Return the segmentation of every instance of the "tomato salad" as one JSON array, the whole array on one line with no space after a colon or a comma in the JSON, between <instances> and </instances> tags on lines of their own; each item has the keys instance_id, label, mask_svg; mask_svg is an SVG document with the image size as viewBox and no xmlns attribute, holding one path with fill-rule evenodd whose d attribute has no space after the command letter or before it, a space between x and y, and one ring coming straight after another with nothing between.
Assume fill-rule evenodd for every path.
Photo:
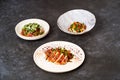
<instances>
[{"instance_id":1,"label":"tomato salad","mask_svg":"<svg viewBox=\"0 0 120 80\"><path fill-rule=\"evenodd\" d=\"M86 28L86 25L83 23L78 22L74 22L73 25L72 23L68 29L68 31L72 32L77 33L83 32Z\"/></svg>"},{"instance_id":2,"label":"tomato salad","mask_svg":"<svg viewBox=\"0 0 120 80\"><path fill-rule=\"evenodd\" d=\"M23 36L30 37L41 35L44 33L44 29L37 23L31 23L24 25L24 27L22 29L21 33Z\"/></svg>"}]
</instances>

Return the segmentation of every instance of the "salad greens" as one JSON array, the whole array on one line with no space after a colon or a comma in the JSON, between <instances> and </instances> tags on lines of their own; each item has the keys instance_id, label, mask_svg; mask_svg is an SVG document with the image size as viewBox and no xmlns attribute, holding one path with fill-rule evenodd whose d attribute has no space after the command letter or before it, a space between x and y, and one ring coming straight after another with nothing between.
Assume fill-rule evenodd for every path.
<instances>
[{"instance_id":1,"label":"salad greens","mask_svg":"<svg viewBox=\"0 0 120 80\"><path fill-rule=\"evenodd\" d=\"M42 27L37 23L31 23L24 25L24 27L22 29L22 30L21 34L25 36L32 37L33 36L37 36L44 33L44 31Z\"/></svg>"}]
</instances>

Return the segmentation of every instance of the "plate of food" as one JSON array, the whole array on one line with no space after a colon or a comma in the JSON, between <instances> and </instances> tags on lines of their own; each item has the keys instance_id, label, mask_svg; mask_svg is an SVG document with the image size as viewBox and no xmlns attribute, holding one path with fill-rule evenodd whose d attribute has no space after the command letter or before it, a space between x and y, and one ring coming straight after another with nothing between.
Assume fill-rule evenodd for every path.
<instances>
[{"instance_id":1,"label":"plate of food","mask_svg":"<svg viewBox=\"0 0 120 80\"><path fill-rule=\"evenodd\" d=\"M61 73L70 71L75 69L79 67L83 62L85 58L85 55L83 49L81 48L77 45L73 43L65 41L51 41L53 42L49 42L42 45L35 50L33 57L33 59L36 65L40 68L46 71L56 73Z\"/></svg>"},{"instance_id":2,"label":"plate of food","mask_svg":"<svg viewBox=\"0 0 120 80\"><path fill-rule=\"evenodd\" d=\"M77 35L83 34L89 31L95 26L96 20L95 15L92 13L86 10L82 9L73 9L75 10L71 10L66 12L61 15L60 16L57 21L57 24L60 29L61 30L66 33L70 34Z\"/></svg>"},{"instance_id":3,"label":"plate of food","mask_svg":"<svg viewBox=\"0 0 120 80\"><path fill-rule=\"evenodd\" d=\"M34 19L36 18L32 19L27 19L20 22L16 25L15 30L15 31L17 35L18 36L23 39L28 40L36 40L42 38L48 34L50 27L48 23L44 20L40 19Z\"/></svg>"}]
</instances>

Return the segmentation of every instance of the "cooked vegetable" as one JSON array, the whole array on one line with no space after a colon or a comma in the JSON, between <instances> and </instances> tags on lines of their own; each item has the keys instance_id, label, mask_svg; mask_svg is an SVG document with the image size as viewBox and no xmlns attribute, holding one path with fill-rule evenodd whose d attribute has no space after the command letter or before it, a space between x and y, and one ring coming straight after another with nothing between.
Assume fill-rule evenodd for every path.
<instances>
[{"instance_id":1,"label":"cooked vegetable","mask_svg":"<svg viewBox=\"0 0 120 80\"><path fill-rule=\"evenodd\" d=\"M31 23L24 25L24 27L22 29L22 30L21 34L28 37L37 36L43 34L44 32L43 28L38 24L36 23Z\"/></svg>"},{"instance_id":2,"label":"cooked vegetable","mask_svg":"<svg viewBox=\"0 0 120 80\"><path fill-rule=\"evenodd\" d=\"M73 54L70 52L71 51L64 48L50 48L52 49L47 49L49 50L45 51L46 56L46 60L48 60L48 61L62 65L66 64L67 62L71 62L69 61L73 58Z\"/></svg>"},{"instance_id":3,"label":"cooked vegetable","mask_svg":"<svg viewBox=\"0 0 120 80\"><path fill-rule=\"evenodd\" d=\"M73 25L72 23L68 29L68 31L78 33L82 32L86 29L86 25L83 23L78 22L74 22Z\"/></svg>"}]
</instances>

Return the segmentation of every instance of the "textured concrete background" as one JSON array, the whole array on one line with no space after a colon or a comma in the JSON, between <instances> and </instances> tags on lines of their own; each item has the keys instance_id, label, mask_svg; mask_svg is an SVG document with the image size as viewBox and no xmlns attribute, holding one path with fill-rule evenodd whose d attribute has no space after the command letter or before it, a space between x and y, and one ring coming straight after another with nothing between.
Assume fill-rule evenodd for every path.
<instances>
[{"instance_id":1,"label":"textured concrete background","mask_svg":"<svg viewBox=\"0 0 120 80\"><path fill-rule=\"evenodd\" d=\"M0 80L120 80L120 0L0 0ZM70 72L59 74L55 74L47 72L44 71L36 66L33 60L33 54L36 48L45 43L50 41L54 41L55 40L62 40L72 42L80 46L84 49L86 57L85 61L82 66ZM57 25L57 18L63 13L72 9L85 9L90 11L95 14L97 21L97 22L94 28L89 32L85 34L79 36L75 36L64 33L60 31ZM27 19L29 18L40 18L45 20L49 23L51 28L49 34L45 37L42 39L35 41L29 41L23 40L16 36L15 31L14 29L16 24L22 20Z\"/></svg>"}]
</instances>

